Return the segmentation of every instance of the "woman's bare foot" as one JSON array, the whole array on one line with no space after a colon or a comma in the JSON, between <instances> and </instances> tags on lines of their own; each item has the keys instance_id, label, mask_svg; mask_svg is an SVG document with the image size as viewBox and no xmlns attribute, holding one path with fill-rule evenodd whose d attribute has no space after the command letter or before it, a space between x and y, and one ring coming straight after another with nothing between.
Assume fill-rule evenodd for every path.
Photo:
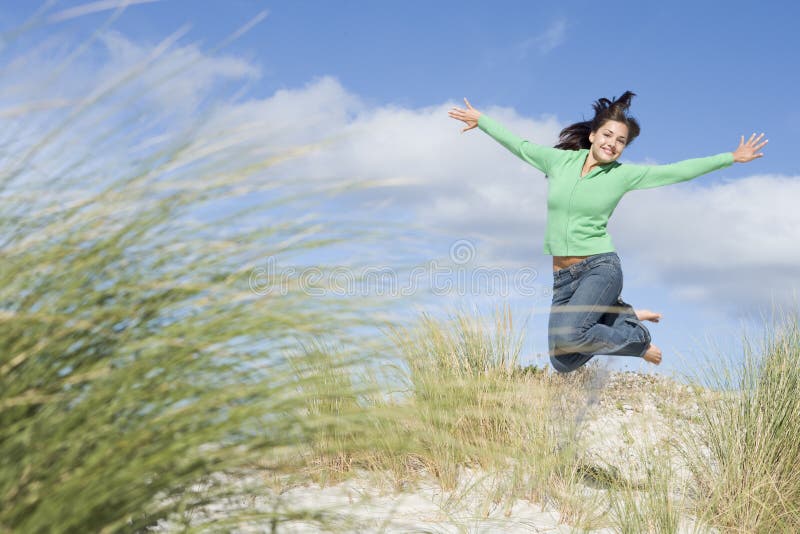
<instances>
[{"instance_id":1,"label":"woman's bare foot","mask_svg":"<svg viewBox=\"0 0 800 534\"><path fill-rule=\"evenodd\" d=\"M635 310L635 314L640 321L647 321L658 322L662 316L662 314L654 312L645 309L643 310Z\"/></svg>"},{"instance_id":2,"label":"woman's bare foot","mask_svg":"<svg viewBox=\"0 0 800 534\"><path fill-rule=\"evenodd\" d=\"M656 365L660 365L662 358L662 351L658 347L651 343L643 357L647 362L652 363Z\"/></svg>"}]
</instances>

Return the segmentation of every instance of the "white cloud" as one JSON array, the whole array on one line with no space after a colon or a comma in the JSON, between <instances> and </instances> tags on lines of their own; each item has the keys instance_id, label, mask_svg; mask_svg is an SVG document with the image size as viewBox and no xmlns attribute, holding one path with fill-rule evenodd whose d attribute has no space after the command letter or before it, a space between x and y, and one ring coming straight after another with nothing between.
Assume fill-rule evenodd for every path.
<instances>
[{"instance_id":1,"label":"white cloud","mask_svg":"<svg viewBox=\"0 0 800 534\"><path fill-rule=\"evenodd\" d=\"M204 54L197 46L189 44L168 49L155 59L136 79L136 83L143 87L143 92L158 100L164 107L174 110L194 110L201 99L206 96L221 82L258 78L260 71L254 64L232 56L211 56ZM139 65L151 61L154 47L135 43L117 32L105 32L100 38L110 57L99 77L105 79L113 79L122 75Z\"/></svg>"},{"instance_id":2,"label":"white cloud","mask_svg":"<svg viewBox=\"0 0 800 534\"><path fill-rule=\"evenodd\" d=\"M545 54L559 46L565 41L567 24L565 19L557 19L552 23L544 33L537 37L536 43L541 54Z\"/></svg>"},{"instance_id":3,"label":"white cloud","mask_svg":"<svg viewBox=\"0 0 800 534\"><path fill-rule=\"evenodd\" d=\"M194 110L198 103L223 83L230 82L240 83L260 77L260 69L252 63L230 55L207 55L194 44L178 44L183 32L178 32L156 45L148 45L134 42L117 31L105 31L78 45L65 42L64 36L54 35L10 58L0 89L0 102L6 105L18 100L28 104L37 99L67 98L76 101L86 98L100 90L113 86L126 96L132 94L155 100L160 107L178 111Z\"/></svg>"},{"instance_id":4,"label":"white cloud","mask_svg":"<svg viewBox=\"0 0 800 534\"><path fill-rule=\"evenodd\" d=\"M542 56L547 54L565 42L566 38L567 23L565 19L561 18L555 20L549 25L545 31L538 35L522 41L515 46L519 60L526 58L532 51L536 51Z\"/></svg>"},{"instance_id":5,"label":"white cloud","mask_svg":"<svg viewBox=\"0 0 800 534\"><path fill-rule=\"evenodd\" d=\"M380 217L382 213L402 213L423 231L478 241L478 261L487 266L544 263L541 251L546 221L546 181L541 173L518 159L477 129L461 134L461 124L447 117L447 109L461 102L446 102L433 106L414 109L392 106L370 106L331 77L323 77L299 88L280 90L269 98L248 100L217 107L203 128L215 135L198 135L222 144L251 145L254 153L279 153L293 147L311 144L314 148L306 157L287 160L269 171L303 185L345 180L390 180L394 186L368 189L341 201L341 210L352 210L354 214ZM632 193L622 200L608 227L622 256L636 262L639 279L673 289L675 297L684 301L716 303L726 305L769 305L774 297L791 296L800 263L800 212L795 205L800 195L800 176L755 175L743 179L711 182L704 180ZM152 72L159 96L152 103L166 110L181 105L191 112L219 80L239 80L258 75L258 67L234 57L209 57L194 46L183 46L164 54L165 68L188 63L193 66L180 76L162 80L159 69ZM526 118L509 108L487 107L477 106L504 124L507 128L532 141L552 146L562 125L552 117ZM92 79L111 75L112 71L140 61L153 50L113 33L103 37L113 62ZM564 27L543 43L556 43ZM717 178L726 176L725 169L714 174Z\"/></svg>"},{"instance_id":6,"label":"white cloud","mask_svg":"<svg viewBox=\"0 0 800 534\"><path fill-rule=\"evenodd\" d=\"M336 138L309 157L292 162L286 170L311 181L334 180L338 178L393 179L406 186L374 189L361 194L361 205L391 206L435 233L480 240L478 259L487 264L519 265L539 261L546 220L546 182L541 173L516 158L477 129L461 135L459 124L446 115L452 103L416 109L389 107L370 108L329 77L297 90L285 91L259 103L249 103L252 118L278 107L287 111L274 119L281 124L295 113L286 130L293 142L318 140L322 134ZM645 270L641 279L672 288L674 296L685 301L717 302L721 305L763 305L796 283L800 254L800 212L794 205L800 196L800 178L787 176L754 176L708 184L704 180L628 194L622 201L608 225L619 251ZM545 144L553 144L561 125L552 118L528 119L507 108L488 107L483 110L523 137ZM723 178L725 170L715 173Z\"/></svg>"},{"instance_id":7,"label":"white cloud","mask_svg":"<svg viewBox=\"0 0 800 534\"><path fill-rule=\"evenodd\" d=\"M93 169L96 176L121 175L128 166L137 164L137 149L163 141L170 131L175 131L198 119L200 104L224 82L241 84L243 80L259 76L258 67L232 56L209 56L193 45L180 46L173 35L157 46L138 45L115 31L99 34L99 44L91 41L78 46L65 41L63 37L54 36L12 57L0 86L0 116L4 117L7 163L25 171L25 181L18 177L17 182L47 182L48 177L61 174L79 164L83 170Z\"/></svg>"},{"instance_id":8,"label":"white cloud","mask_svg":"<svg viewBox=\"0 0 800 534\"><path fill-rule=\"evenodd\" d=\"M675 286L677 296L698 302L718 301L756 307L768 304L773 297L791 299L791 288L797 287L800 258L800 212L796 206L796 199L800 198L800 177L765 175L707 184L703 180L646 191L633 192L623 199L609 226L619 248L633 252L648 265L651 280Z\"/></svg>"},{"instance_id":9,"label":"white cloud","mask_svg":"<svg viewBox=\"0 0 800 534\"><path fill-rule=\"evenodd\" d=\"M295 146L299 144L320 142L324 139L344 136L352 116L360 112L364 107L359 98L349 93L334 78L324 77L314 81L299 89L289 90L280 90L267 99L260 99L228 104L219 108L208 122L206 127L230 131L231 135L243 136L251 141L269 143L274 146L276 142L284 146Z\"/></svg>"},{"instance_id":10,"label":"white cloud","mask_svg":"<svg viewBox=\"0 0 800 534\"><path fill-rule=\"evenodd\" d=\"M482 53L480 59L483 63L492 66L509 62L516 63L524 61L534 54L542 56L546 55L561 45L566 41L568 25L567 19L559 18L552 21L548 27L542 32L520 40L512 41L502 46L495 48L486 48Z\"/></svg>"},{"instance_id":11,"label":"white cloud","mask_svg":"<svg viewBox=\"0 0 800 534\"><path fill-rule=\"evenodd\" d=\"M408 184L403 187L377 189L363 193L370 198L381 196L391 198L395 209L412 216L418 228L460 237L483 237L480 257L492 261L502 257L508 261L529 261L542 246L534 245L529 236L543 234L546 215L542 206L537 206L537 199L545 198L546 182L542 174L509 154L499 145L488 141L478 129L461 134L459 125L446 114L452 103L445 104L416 110L389 108L365 110L349 123L340 142L303 163L306 175L330 177L345 176L363 179L386 179ZM539 120L524 119L509 109L489 108L485 112L497 117L513 129L536 141L551 144L557 135L558 125L552 117Z\"/></svg>"}]
</instances>

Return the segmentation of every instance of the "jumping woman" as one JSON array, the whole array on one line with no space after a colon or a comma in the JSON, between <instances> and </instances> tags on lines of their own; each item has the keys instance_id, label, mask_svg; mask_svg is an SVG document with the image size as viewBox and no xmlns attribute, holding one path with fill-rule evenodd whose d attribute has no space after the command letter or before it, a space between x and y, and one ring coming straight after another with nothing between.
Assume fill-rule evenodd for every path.
<instances>
[{"instance_id":1,"label":"jumping woman","mask_svg":"<svg viewBox=\"0 0 800 534\"><path fill-rule=\"evenodd\" d=\"M743 135L735 151L658 166L620 164L618 160L625 149L640 133L639 123L627 114L634 93L627 91L618 99L601 98L594 103L593 120L573 124L563 129L554 148L534 144L511 133L496 121L472 107L465 97L466 110L454 106L448 116L467 123L462 132L478 127L520 158L541 171L548 177L547 218L544 253L553 256L553 296L548 329L550 360L557 372L570 372L584 365L597 354L635 356L657 365L661 362L662 352L651 340L651 334L641 321L658 322L662 315L646 310L635 310L621 299L623 280L620 260L606 228L610 216L624 194L632 190L653 188L689 180L736 163L744 163L762 157L761 149L767 144L763 134L753 134L746 142Z\"/></svg>"}]
</instances>

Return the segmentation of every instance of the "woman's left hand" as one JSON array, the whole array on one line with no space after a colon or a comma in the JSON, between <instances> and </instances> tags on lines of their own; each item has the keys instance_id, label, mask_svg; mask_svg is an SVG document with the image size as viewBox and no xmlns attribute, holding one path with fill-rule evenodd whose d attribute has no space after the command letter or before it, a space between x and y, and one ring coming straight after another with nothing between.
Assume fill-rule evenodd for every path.
<instances>
[{"instance_id":1,"label":"woman's left hand","mask_svg":"<svg viewBox=\"0 0 800 534\"><path fill-rule=\"evenodd\" d=\"M746 143L743 135L741 138L740 143L736 150L733 152L734 162L745 163L764 156L763 153L759 152L768 142L768 140L760 141L764 136L764 132L757 136L754 132L747 141Z\"/></svg>"}]
</instances>

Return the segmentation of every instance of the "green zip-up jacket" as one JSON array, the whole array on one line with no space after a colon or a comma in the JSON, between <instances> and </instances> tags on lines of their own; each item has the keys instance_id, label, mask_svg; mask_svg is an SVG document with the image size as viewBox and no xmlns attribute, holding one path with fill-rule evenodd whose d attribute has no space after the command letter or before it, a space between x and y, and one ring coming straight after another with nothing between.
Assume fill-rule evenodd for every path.
<instances>
[{"instance_id":1,"label":"green zip-up jacket","mask_svg":"<svg viewBox=\"0 0 800 534\"><path fill-rule=\"evenodd\" d=\"M562 150L535 144L520 138L486 115L481 113L478 123L478 127L520 158L549 176L547 204L547 226L544 244L544 254L556 256L587 256L616 250L607 231L608 220L624 194L632 190L652 188L689 180L733 164L733 154L728 152L708 157L684 160L673 164L652 166L614 163L594 167L586 176L580 177L589 150Z\"/></svg>"}]
</instances>

